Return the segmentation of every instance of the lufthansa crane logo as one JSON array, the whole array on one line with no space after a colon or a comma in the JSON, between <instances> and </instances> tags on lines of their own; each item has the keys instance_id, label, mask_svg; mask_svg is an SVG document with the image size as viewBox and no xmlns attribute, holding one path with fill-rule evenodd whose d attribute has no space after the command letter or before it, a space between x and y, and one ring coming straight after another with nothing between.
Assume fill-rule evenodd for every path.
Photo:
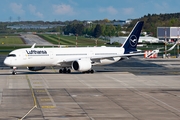
<instances>
[{"instance_id":1,"label":"lufthansa crane logo","mask_svg":"<svg viewBox=\"0 0 180 120\"><path fill-rule=\"evenodd\" d=\"M131 46L134 47L136 46L138 41L136 36L134 35L133 34L130 38L130 42L129 40Z\"/></svg>"}]
</instances>

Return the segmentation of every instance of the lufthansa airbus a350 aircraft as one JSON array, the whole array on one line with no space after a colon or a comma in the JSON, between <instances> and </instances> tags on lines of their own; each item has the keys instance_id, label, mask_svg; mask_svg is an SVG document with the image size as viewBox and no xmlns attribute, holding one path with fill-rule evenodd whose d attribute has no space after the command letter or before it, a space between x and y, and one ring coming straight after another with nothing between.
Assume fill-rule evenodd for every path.
<instances>
[{"instance_id":1,"label":"lufthansa airbus a350 aircraft","mask_svg":"<svg viewBox=\"0 0 180 120\"><path fill-rule=\"evenodd\" d=\"M144 23L143 21L138 21L135 26L124 43L121 47L104 47L106 46L98 47L81 47L59 48L35 48L34 45L30 48L28 48L18 49L13 51L5 58L4 63L4 64L13 68L12 74L16 74L16 68L19 67L27 67L29 70L34 71L42 70L47 66L58 66L61 68L58 73L70 73L72 69L76 71L93 73L94 71L91 66L98 65L102 65L111 64L120 60L124 57L127 57L139 55L143 55L145 53L139 53L136 48L142 28L142 27Z\"/></svg>"}]
</instances>

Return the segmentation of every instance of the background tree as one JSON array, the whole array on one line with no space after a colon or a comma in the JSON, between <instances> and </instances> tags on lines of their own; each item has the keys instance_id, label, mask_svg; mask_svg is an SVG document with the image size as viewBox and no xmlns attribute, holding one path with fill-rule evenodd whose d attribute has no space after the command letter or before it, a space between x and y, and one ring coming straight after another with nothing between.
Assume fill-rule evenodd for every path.
<instances>
[{"instance_id":1,"label":"background tree","mask_svg":"<svg viewBox=\"0 0 180 120\"><path fill-rule=\"evenodd\" d=\"M119 25L117 26L116 26L115 30L116 28L116 33L115 33L117 37L121 35L121 26Z\"/></svg>"},{"instance_id":2,"label":"background tree","mask_svg":"<svg viewBox=\"0 0 180 120\"><path fill-rule=\"evenodd\" d=\"M68 25L63 28L64 34L69 35L67 34L72 33L73 29L73 25L70 24Z\"/></svg>"},{"instance_id":3,"label":"background tree","mask_svg":"<svg viewBox=\"0 0 180 120\"><path fill-rule=\"evenodd\" d=\"M94 30L94 35L92 35L96 38L98 38L102 33L101 26L98 24L97 24Z\"/></svg>"},{"instance_id":4,"label":"background tree","mask_svg":"<svg viewBox=\"0 0 180 120\"><path fill-rule=\"evenodd\" d=\"M79 34L77 35L82 35L84 29L84 25L82 24L76 24L72 27L75 27L73 29L73 33L74 35Z\"/></svg>"},{"instance_id":5,"label":"background tree","mask_svg":"<svg viewBox=\"0 0 180 120\"><path fill-rule=\"evenodd\" d=\"M108 37L115 36L116 29L115 28L113 25L106 25L105 31L104 32L105 36L110 36Z\"/></svg>"},{"instance_id":6,"label":"background tree","mask_svg":"<svg viewBox=\"0 0 180 120\"><path fill-rule=\"evenodd\" d=\"M102 26L101 24L102 36L106 36L105 32L106 30L106 25L104 23Z\"/></svg>"}]
</instances>

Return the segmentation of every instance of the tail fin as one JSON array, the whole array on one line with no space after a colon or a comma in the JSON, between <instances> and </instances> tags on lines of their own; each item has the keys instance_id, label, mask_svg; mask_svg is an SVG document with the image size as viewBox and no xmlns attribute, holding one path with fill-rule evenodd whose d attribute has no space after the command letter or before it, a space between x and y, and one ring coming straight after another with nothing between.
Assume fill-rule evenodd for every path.
<instances>
[{"instance_id":1,"label":"tail fin","mask_svg":"<svg viewBox=\"0 0 180 120\"><path fill-rule=\"evenodd\" d=\"M137 22L135 26L131 32L128 37L125 41L122 46L125 50L124 53L127 54L134 51L137 51L137 49L136 49L140 34L144 23L143 21L138 21L140 22Z\"/></svg>"}]
</instances>

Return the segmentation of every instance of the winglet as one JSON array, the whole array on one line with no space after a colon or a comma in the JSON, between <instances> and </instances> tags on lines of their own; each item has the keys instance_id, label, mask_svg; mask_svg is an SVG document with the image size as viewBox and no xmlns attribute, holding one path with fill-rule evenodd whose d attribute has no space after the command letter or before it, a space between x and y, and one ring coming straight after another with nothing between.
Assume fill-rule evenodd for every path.
<instances>
[{"instance_id":1,"label":"winglet","mask_svg":"<svg viewBox=\"0 0 180 120\"><path fill-rule=\"evenodd\" d=\"M137 47L138 42L141 31L144 23L143 21L138 21L133 29L126 40L125 41L122 46L125 50L124 53L127 54L133 51L137 51L136 47Z\"/></svg>"},{"instance_id":2,"label":"winglet","mask_svg":"<svg viewBox=\"0 0 180 120\"><path fill-rule=\"evenodd\" d=\"M32 48L34 48L36 44L35 42L31 47Z\"/></svg>"},{"instance_id":3,"label":"winglet","mask_svg":"<svg viewBox=\"0 0 180 120\"><path fill-rule=\"evenodd\" d=\"M180 43L180 41L177 41L171 48L166 51L170 51L174 49L176 45Z\"/></svg>"},{"instance_id":4,"label":"winglet","mask_svg":"<svg viewBox=\"0 0 180 120\"><path fill-rule=\"evenodd\" d=\"M157 49L152 51L147 57L148 59L151 55L159 53L168 52L174 49L176 45L180 43L180 41L177 41L172 47L165 51L161 51L159 50L163 48L157 48Z\"/></svg>"}]
</instances>

